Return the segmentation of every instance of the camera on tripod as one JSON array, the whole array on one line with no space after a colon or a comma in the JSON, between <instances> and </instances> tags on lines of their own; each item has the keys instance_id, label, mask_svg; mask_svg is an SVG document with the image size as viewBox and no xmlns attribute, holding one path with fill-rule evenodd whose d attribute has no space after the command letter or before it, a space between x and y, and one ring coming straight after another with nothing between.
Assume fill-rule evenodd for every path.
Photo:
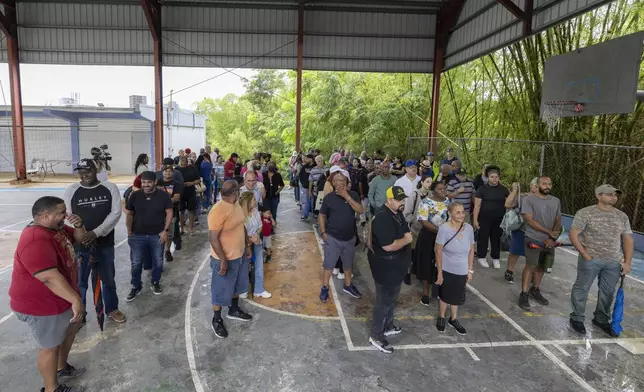
<instances>
[{"instance_id":1,"label":"camera on tripod","mask_svg":"<svg viewBox=\"0 0 644 392\"><path fill-rule=\"evenodd\" d=\"M98 147L93 147L91 150L91 154L93 158L99 167L99 172L104 167L107 171L111 170L108 161L112 161L112 157L108 150L108 144L103 144Z\"/></svg>"}]
</instances>

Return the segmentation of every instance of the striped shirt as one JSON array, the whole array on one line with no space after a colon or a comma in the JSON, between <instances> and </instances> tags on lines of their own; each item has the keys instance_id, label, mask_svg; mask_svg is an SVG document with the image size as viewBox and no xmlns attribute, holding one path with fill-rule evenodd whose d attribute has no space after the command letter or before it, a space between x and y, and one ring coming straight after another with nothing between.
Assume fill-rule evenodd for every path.
<instances>
[{"instance_id":1,"label":"striped shirt","mask_svg":"<svg viewBox=\"0 0 644 392\"><path fill-rule=\"evenodd\" d=\"M465 191L458 194L452 201L458 203L463 204L465 212L469 213L471 209L472 198L474 190L474 186L472 181L469 179L464 180L466 181L461 181L457 178L456 178L449 181L447 189L447 193L448 195L457 191L461 186L465 188Z\"/></svg>"}]
</instances>

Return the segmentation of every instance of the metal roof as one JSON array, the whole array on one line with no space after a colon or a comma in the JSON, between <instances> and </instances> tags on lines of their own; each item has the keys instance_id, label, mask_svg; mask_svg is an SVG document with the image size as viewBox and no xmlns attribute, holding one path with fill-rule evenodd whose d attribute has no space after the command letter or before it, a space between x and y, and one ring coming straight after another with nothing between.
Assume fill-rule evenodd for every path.
<instances>
[{"instance_id":1,"label":"metal roof","mask_svg":"<svg viewBox=\"0 0 644 392\"><path fill-rule=\"evenodd\" d=\"M304 0L303 45L303 68L310 70L329 70L431 73L433 68L438 20L442 8L452 0ZM297 61L298 2L293 0L162 0L163 63L167 66L295 69ZM109 65L153 65L153 45L145 15L137 0L38 0L17 0L17 8L20 57L22 63ZM445 53L445 69L465 63L523 38L523 20L515 15L499 0L463 0L463 7L449 30L450 36ZM532 32L538 32L593 8L605 4L611 0L527 0L535 3L532 18ZM0 46L0 61L7 62L4 39ZM506 0L524 10L526 0Z\"/></svg>"}]
</instances>

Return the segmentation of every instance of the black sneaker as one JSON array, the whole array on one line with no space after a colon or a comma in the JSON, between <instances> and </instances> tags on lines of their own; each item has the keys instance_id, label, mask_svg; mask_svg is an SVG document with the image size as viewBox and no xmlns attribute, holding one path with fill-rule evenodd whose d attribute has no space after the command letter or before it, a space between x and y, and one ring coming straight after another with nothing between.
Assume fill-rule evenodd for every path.
<instances>
[{"instance_id":1,"label":"black sneaker","mask_svg":"<svg viewBox=\"0 0 644 392\"><path fill-rule=\"evenodd\" d=\"M618 335L612 331L612 328L610 323L606 322L604 323L600 322L593 318L592 323L596 326L603 330L606 334L612 337L618 337Z\"/></svg>"},{"instance_id":2,"label":"black sneaker","mask_svg":"<svg viewBox=\"0 0 644 392\"><path fill-rule=\"evenodd\" d=\"M59 384L57 388L56 388L54 392L82 392L82 389L79 389L79 387L69 387L63 384ZM39 391L44 392L45 392L45 388L44 387Z\"/></svg>"},{"instance_id":3,"label":"black sneaker","mask_svg":"<svg viewBox=\"0 0 644 392\"><path fill-rule=\"evenodd\" d=\"M505 273L505 279L509 284L513 284L514 283L513 272L508 270L506 270Z\"/></svg>"},{"instance_id":4,"label":"black sneaker","mask_svg":"<svg viewBox=\"0 0 644 392\"><path fill-rule=\"evenodd\" d=\"M223 319L218 320L214 317L213 316L211 327L214 333L217 337L222 339L227 337L228 333L223 323Z\"/></svg>"},{"instance_id":5,"label":"black sneaker","mask_svg":"<svg viewBox=\"0 0 644 392\"><path fill-rule=\"evenodd\" d=\"M348 294L354 298L359 299L361 298L361 293L360 293L355 285L351 284L350 286L343 286L343 292L347 293Z\"/></svg>"},{"instance_id":6,"label":"black sneaker","mask_svg":"<svg viewBox=\"0 0 644 392\"><path fill-rule=\"evenodd\" d=\"M411 285L411 275L408 273L407 273L404 278L403 282L407 285Z\"/></svg>"},{"instance_id":7,"label":"black sneaker","mask_svg":"<svg viewBox=\"0 0 644 392\"><path fill-rule=\"evenodd\" d=\"M163 293L163 289L160 284L159 282L153 282L151 286L151 288L154 294L156 295L160 295Z\"/></svg>"},{"instance_id":8,"label":"black sneaker","mask_svg":"<svg viewBox=\"0 0 644 392\"><path fill-rule=\"evenodd\" d=\"M86 368L76 368L68 363L66 363L63 369L57 371L57 377L59 381L67 380L79 377L86 373Z\"/></svg>"},{"instance_id":9,"label":"black sneaker","mask_svg":"<svg viewBox=\"0 0 644 392\"><path fill-rule=\"evenodd\" d=\"M584 323L579 321L576 321L572 319L569 320L571 326L573 329L575 331L583 335L586 335L586 331Z\"/></svg>"},{"instance_id":10,"label":"black sneaker","mask_svg":"<svg viewBox=\"0 0 644 392\"><path fill-rule=\"evenodd\" d=\"M175 250L177 251L181 250L182 246L181 242L177 243L175 243Z\"/></svg>"},{"instance_id":11,"label":"black sneaker","mask_svg":"<svg viewBox=\"0 0 644 392\"><path fill-rule=\"evenodd\" d=\"M391 336L397 335L401 333L402 331L402 329L400 327L393 325L391 329L385 331L384 334L386 337Z\"/></svg>"},{"instance_id":12,"label":"black sneaker","mask_svg":"<svg viewBox=\"0 0 644 392\"><path fill-rule=\"evenodd\" d=\"M430 300L429 296L425 295L423 295L420 301L421 305L426 306L430 306Z\"/></svg>"},{"instance_id":13,"label":"black sneaker","mask_svg":"<svg viewBox=\"0 0 644 392\"><path fill-rule=\"evenodd\" d=\"M369 341L370 343L379 350L384 353L391 354L394 350L392 346L390 345L386 339L380 340L375 339L371 337L370 336Z\"/></svg>"},{"instance_id":14,"label":"black sneaker","mask_svg":"<svg viewBox=\"0 0 644 392\"><path fill-rule=\"evenodd\" d=\"M528 294L524 292L521 292L519 298L519 307L524 310L529 311L531 310Z\"/></svg>"},{"instance_id":15,"label":"black sneaker","mask_svg":"<svg viewBox=\"0 0 644 392\"><path fill-rule=\"evenodd\" d=\"M242 321L250 321L252 320L252 316L250 314L246 313L239 308L235 309L230 309L227 315L227 318Z\"/></svg>"},{"instance_id":16,"label":"black sneaker","mask_svg":"<svg viewBox=\"0 0 644 392\"><path fill-rule=\"evenodd\" d=\"M532 286L527 294L537 301L539 304L544 305L549 305L549 301L543 297L543 296L538 288L533 287Z\"/></svg>"},{"instance_id":17,"label":"black sneaker","mask_svg":"<svg viewBox=\"0 0 644 392\"><path fill-rule=\"evenodd\" d=\"M165 258L167 262L172 262L174 260L173 257L172 253L170 251L166 251L165 254Z\"/></svg>"},{"instance_id":18,"label":"black sneaker","mask_svg":"<svg viewBox=\"0 0 644 392\"><path fill-rule=\"evenodd\" d=\"M458 334L462 335L466 335L467 333L465 328L461 326L458 320L456 319L452 320L451 318L449 321L448 319L448 324L455 329Z\"/></svg>"},{"instance_id":19,"label":"black sneaker","mask_svg":"<svg viewBox=\"0 0 644 392\"><path fill-rule=\"evenodd\" d=\"M134 300L139 293L140 295L141 289L139 288L132 288L130 292L126 298L126 302L130 302Z\"/></svg>"},{"instance_id":20,"label":"black sneaker","mask_svg":"<svg viewBox=\"0 0 644 392\"><path fill-rule=\"evenodd\" d=\"M445 332L446 324L446 319L442 317L438 317L436 325L437 330L441 333L443 333Z\"/></svg>"}]
</instances>

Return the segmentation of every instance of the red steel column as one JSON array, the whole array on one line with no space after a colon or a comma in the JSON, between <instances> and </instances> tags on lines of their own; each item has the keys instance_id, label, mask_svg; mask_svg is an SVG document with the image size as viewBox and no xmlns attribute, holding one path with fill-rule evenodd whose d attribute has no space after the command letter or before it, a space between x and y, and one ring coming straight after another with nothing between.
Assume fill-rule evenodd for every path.
<instances>
[{"instance_id":1,"label":"red steel column","mask_svg":"<svg viewBox=\"0 0 644 392\"><path fill-rule=\"evenodd\" d=\"M139 0L144 11L153 40L154 73L155 81L155 107L154 142L154 163L159 167L162 163L164 154L163 125L164 110L162 80L162 58L163 54L162 47L161 8L161 4L159 0Z\"/></svg>"},{"instance_id":2,"label":"red steel column","mask_svg":"<svg viewBox=\"0 0 644 392\"><path fill-rule=\"evenodd\" d=\"M440 93L441 75L443 70L444 56L444 52L443 48L437 45L435 50L432 87L431 106L431 116L429 132L429 151L436 153L436 143L440 97Z\"/></svg>"},{"instance_id":3,"label":"red steel column","mask_svg":"<svg viewBox=\"0 0 644 392\"><path fill-rule=\"evenodd\" d=\"M300 152L301 136L301 119L302 97L302 75L303 53L303 19L304 13L303 4L300 4L298 11L298 35L297 58L297 79L296 96L297 94L296 103L296 151Z\"/></svg>"},{"instance_id":4,"label":"red steel column","mask_svg":"<svg viewBox=\"0 0 644 392\"><path fill-rule=\"evenodd\" d=\"M6 37L9 76L10 80L10 91L12 122L12 131L14 162L15 170L17 181L26 181L26 163L23 112L21 93L21 84L20 71L19 50L17 28L17 18L15 4L13 1L3 1L5 13L0 15L0 26Z\"/></svg>"}]
</instances>

